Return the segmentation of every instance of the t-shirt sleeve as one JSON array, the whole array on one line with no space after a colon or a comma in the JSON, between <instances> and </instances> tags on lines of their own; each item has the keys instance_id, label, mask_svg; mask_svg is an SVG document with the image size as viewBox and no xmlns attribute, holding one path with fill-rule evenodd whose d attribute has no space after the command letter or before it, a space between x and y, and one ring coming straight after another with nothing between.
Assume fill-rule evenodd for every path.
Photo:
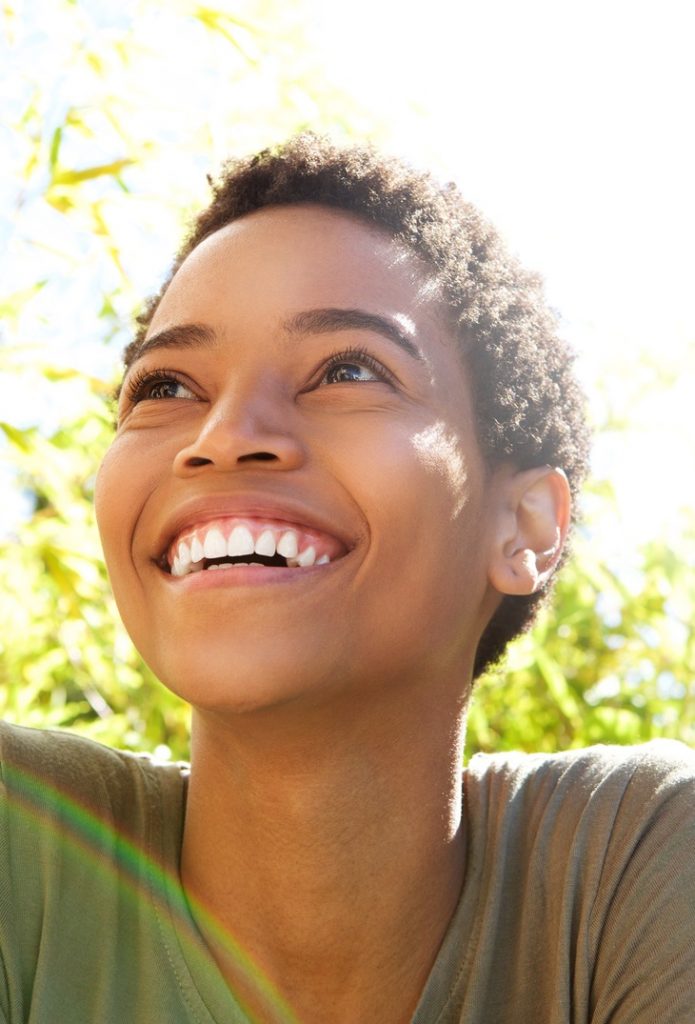
<instances>
[{"instance_id":1,"label":"t-shirt sleeve","mask_svg":"<svg viewBox=\"0 0 695 1024\"><path fill-rule=\"evenodd\" d=\"M592 914L596 955L592 988L590 1024L680 1024L695 1020L695 754L679 744L662 741L638 749L630 783L626 788L607 850L601 883Z\"/></svg>"}]
</instances>

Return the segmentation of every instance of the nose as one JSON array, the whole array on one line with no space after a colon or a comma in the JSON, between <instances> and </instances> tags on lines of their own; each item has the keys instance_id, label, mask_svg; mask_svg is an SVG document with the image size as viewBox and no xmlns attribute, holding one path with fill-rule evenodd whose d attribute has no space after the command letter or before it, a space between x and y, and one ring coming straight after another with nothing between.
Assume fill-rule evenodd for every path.
<instances>
[{"instance_id":1,"label":"nose","mask_svg":"<svg viewBox=\"0 0 695 1024\"><path fill-rule=\"evenodd\" d=\"M296 408L289 400L268 388L264 391L259 386L250 394L242 394L240 390L220 397L209 405L190 443L177 453L174 460L175 474L186 476L198 472L204 467L228 472L239 468L256 466L272 470L289 470L299 468L305 460L305 447L299 436Z\"/></svg>"}]
</instances>

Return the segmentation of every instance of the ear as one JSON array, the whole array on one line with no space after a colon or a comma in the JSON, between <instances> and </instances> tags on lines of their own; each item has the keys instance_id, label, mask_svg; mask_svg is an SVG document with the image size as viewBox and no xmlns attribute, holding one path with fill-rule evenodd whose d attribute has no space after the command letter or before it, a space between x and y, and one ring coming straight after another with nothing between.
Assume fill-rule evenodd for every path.
<instances>
[{"instance_id":1,"label":"ear","mask_svg":"<svg viewBox=\"0 0 695 1024\"><path fill-rule=\"evenodd\" d=\"M562 553L569 525L571 504L569 484L563 470L545 466L529 470L506 472L501 480L492 555L489 566L489 581L500 594L528 595L542 588L552 574Z\"/></svg>"}]
</instances>

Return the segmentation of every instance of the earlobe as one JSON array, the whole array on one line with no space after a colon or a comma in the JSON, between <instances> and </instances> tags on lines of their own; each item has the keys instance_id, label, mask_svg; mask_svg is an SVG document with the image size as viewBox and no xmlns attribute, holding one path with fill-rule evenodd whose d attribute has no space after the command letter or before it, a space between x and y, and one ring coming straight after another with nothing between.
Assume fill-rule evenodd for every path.
<instances>
[{"instance_id":1,"label":"earlobe","mask_svg":"<svg viewBox=\"0 0 695 1024\"><path fill-rule=\"evenodd\" d=\"M500 594L528 595L542 588L549 579L561 556L570 520L570 493L568 481L562 470L546 466L508 474L500 482L495 534L489 569L489 581Z\"/></svg>"}]
</instances>

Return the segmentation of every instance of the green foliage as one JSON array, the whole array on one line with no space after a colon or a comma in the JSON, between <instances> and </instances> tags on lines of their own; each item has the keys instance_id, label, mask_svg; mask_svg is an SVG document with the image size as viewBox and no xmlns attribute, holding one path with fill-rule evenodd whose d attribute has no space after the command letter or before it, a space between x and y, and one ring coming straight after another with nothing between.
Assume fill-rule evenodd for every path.
<instances>
[{"instance_id":1,"label":"green foliage","mask_svg":"<svg viewBox=\"0 0 695 1024\"><path fill-rule=\"evenodd\" d=\"M0 283L0 307L6 319L5 337L49 346L59 359L94 340L95 323L100 341L122 341L133 313L146 294L156 290L181 235L184 220L206 195L206 173L214 173L223 159L270 144L306 125L344 135L355 122L378 137L379 124L329 85L315 81L314 59L305 39L310 25L302 0L285 5L273 0L222 0L204 5L191 0L124 0L123 4L37 0L25 10L10 4L0 11L0 47L4 76L14 84L3 112L3 194L13 200L0 221L0 255L6 247L8 271ZM79 308L85 321L76 326L65 313ZM10 296L2 294L9 276L16 281ZM320 87L321 103L312 98Z\"/></svg>"},{"instance_id":2,"label":"green foliage","mask_svg":"<svg viewBox=\"0 0 695 1024\"><path fill-rule=\"evenodd\" d=\"M47 439L35 428L17 429L6 423L0 426L11 445L20 480L35 505L34 515L19 526L15 535L0 543L0 562L4 581L0 596L0 714L9 721L29 725L72 728L117 746L152 750L165 744L176 758L187 755L187 710L155 680L136 654L122 628L109 589L93 517L92 500L96 467L112 433L111 414L104 387L87 381L79 415Z\"/></svg>"},{"instance_id":3,"label":"green foliage","mask_svg":"<svg viewBox=\"0 0 695 1024\"><path fill-rule=\"evenodd\" d=\"M637 743L656 737L677 738L695 746L695 639L691 628L695 618L695 519L691 519L675 542L653 541L641 548L639 566L628 582L597 560L592 537L583 534L575 545L575 554L560 576L552 603L545 609L532 632L515 643L503 665L481 680L470 709L468 742L469 750L523 749L548 751L599 743Z\"/></svg>"}]
</instances>

